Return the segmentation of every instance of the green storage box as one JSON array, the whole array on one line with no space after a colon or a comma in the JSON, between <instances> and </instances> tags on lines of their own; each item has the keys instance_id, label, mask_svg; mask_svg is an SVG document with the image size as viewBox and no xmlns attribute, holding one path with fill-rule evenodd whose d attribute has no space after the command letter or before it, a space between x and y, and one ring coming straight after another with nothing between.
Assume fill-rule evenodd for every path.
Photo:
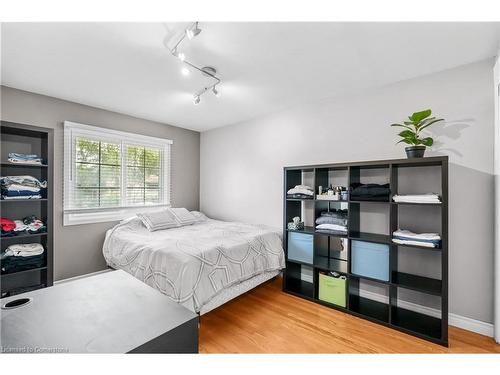
<instances>
[{"instance_id":1,"label":"green storage box","mask_svg":"<svg viewBox=\"0 0 500 375\"><path fill-rule=\"evenodd\" d=\"M319 299L329 303L337 305L346 308L346 284L347 280L342 278L337 278L329 276L323 274L319 274Z\"/></svg>"}]
</instances>

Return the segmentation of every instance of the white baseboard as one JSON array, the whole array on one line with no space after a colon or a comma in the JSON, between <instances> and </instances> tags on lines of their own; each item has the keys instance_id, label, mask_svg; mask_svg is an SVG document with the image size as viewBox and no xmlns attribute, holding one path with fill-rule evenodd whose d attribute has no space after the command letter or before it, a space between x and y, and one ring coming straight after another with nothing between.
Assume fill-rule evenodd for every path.
<instances>
[{"instance_id":1,"label":"white baseboard","mask_svg":"<svg viewBox=\"0 0 500 375\"><path fill-rule=\"evenodd\" d=\"M493 337L494 333L494 328L493 324L477 320L451 313L449 313L448 318L449 325L450 325L473 332L490 337ZM441 314L439 310L402 300L398 300L396 304L400 307L430 316L440 318ZM388 303L388 298L389 297L365 290L360 290L360 296L380 302L384 303Z\"/></svg>"},{"instance_id":2,"label":"white baseboard","mask_svg":"<svg viewBox=\"0 0 500 375\"><path fill-rule=\"evenodd\" d=\"M54 282L55 285L84 278L99 274L108 272L113 271L113 269L107 268L107 269L86 274L73 277L64 279L58 280Z\"/></svg>"}]
</instances>

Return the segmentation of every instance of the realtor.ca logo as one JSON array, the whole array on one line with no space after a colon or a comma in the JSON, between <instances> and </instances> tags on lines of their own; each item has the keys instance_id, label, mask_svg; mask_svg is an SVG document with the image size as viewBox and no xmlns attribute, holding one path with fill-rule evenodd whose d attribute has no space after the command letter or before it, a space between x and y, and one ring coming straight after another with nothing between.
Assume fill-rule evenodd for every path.
<instances>
[{"instance_id":1,"label":"realtor.ca logo","mask_svg":"<svg viewBox=\"0 0 500 375\"><path fill-rule=\"evenodd\" d=\"M28 354L33 353L69 353L69 349L67 348L59 348L37 347L30 347L26 346L22 347L8 347L0 346L0 352L5 354L12 353L12 354L17 353L24 353Z\"/></svg>"}]
</instances>

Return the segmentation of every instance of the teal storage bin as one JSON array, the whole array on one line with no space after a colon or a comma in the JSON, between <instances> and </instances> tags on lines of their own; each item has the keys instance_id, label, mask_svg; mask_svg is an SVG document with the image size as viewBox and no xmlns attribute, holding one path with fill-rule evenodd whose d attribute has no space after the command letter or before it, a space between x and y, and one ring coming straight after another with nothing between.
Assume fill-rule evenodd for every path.
<instances>
[{"instance_id":1,"label":"teal storage bin","mask_svg":"<svg viewBox=\"0 0 500 375\"><path fill-rule=\"evenodd\" d=\"M347 280L344 278L337 278L322 274L319 274L319 285L318 296L320 300L342 307L346 308L346 284Z\"/></svg>"},{"instance_id":2,"label":"teal storage bin","mask_svg":"<svg viewBox=\"0 0 500 375\"><path fill-rule=\"evenodd\" d=\"M290 232L288 235L288 259L313 264L313 235L294 232Z\"/></svg>"},{"instance_id":3,"label":"teal storage bin","mask_svg":"<svg viewBox=\"0 0 500 375\"><path fill-rule=\"evenodd\" d=\"M384 281L389 281L389 246L385 244L381 244L361 241L353 240L351 244L351 272L354 274Z\"/></svg>"}]
</instances>

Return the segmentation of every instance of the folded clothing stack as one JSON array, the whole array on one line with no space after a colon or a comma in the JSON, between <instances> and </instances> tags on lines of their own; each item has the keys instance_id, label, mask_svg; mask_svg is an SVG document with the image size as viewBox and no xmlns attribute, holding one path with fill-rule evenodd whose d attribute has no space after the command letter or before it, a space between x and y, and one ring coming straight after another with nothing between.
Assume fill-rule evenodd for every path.
<instances>
[{"instance_id":1,"label":"folded clothing stack","mask_svg":"<svg viewBox=\"0 0 500 375\"><path fill-rule=\"evenodd\" d=\"M30 243L28 244L17 244L11 245L0 255L1 273L9 273L22 271L42 267L44 264L44 247L38 243Z\"/></svg>"},{"instance_id":2,"label":"folded clothing stack","mask_svg":"<svg viewBox=\"0 0 500 375\"><path fill-rule=\"evenodd\" d=\"M26 233L33 234L42 233L46 232L46 227L44 223L39 219L33 215L24 218L23 220L12 220L8 218L0 218L1 233L1 237L11 237Z\"/></svg>"},{"instance_id":3,"label":"folded clothing stack","mask_svg":"<svg viewBox=\"0 0 500 375\"><path fill-rule=\"evenodd\" d=\"M326 212L321 212L320 216L316 220L316 231L324 233L338 233L345 234L347 233L348 215L348 210L333 210Z\"/></svg>"},{"instance_id":4,"label":"folded clothing stack","mask_svg":"<svg viewBox=\"0 0 500 375\"><path fill-rule=\"evenodd\" d=\"M39 156L35 154L10 153L8 155L8 161L12 163L18 164L35 165L39 165L43 164L43 159Z\"/></svg>"},{"instance_id":5,"label":"folded clothing stack","mask_svg":"<svg viewBox=\"0 0 500 375\"><path fill-rule=\"evenodd\" d=\"M287 191L287 198L308 198L312 199L314 195L314 192L312 188L308 186L304 185L296 185L295 187Z\"/></svg>"},{"instance_id":6,"label":"folded clothing stack","mask_svg":"<svg viewBox=\"0 0 500 375\"><path fill-rule=\"evenodd\" d=\"M350 185L352 190L350 194L352 200L358 200L381 201L388 201L390 193L390 184L376 184L372 183L368 184L354 183Z\"/></svg>"},{"instance_id":7,"label":"folded clothing stack","mask_svg":"<svg viewBox=\"0 0 500 375\"><path fill-rule=\"evenodd\" d=\"M441 238L439 234L435 233L423 233L417 234L407 230L399 230L394 231L392 241L399 244L400 244L429 247L432 248L436 248L440 247L441 242Z\"/></svg>"},{"instance_id":8,"label":"folded clothing stack","mask_svg":"<svg viewBox=\"0 0 500 375\"><path fill-rule=\"evenodd\" d=\"M436 203L441 203L441 200L438 194L434 193L430 193L426 194L404 195L394 195L393 198L394 202L415 203L429 204Z\"/></svg>"},{"instance_id":9,"label":"folded clothing stack","mask_svg":"<svg viewBox=\"0 0 500 375\"><path fill-rule=\"evenodd\" d=\"M6 176L0 178L1 195L2 199L41 199L43 191L47 186L47 182L45 181L41 182L33 176Z\"/></svg>"}]
</instances>

